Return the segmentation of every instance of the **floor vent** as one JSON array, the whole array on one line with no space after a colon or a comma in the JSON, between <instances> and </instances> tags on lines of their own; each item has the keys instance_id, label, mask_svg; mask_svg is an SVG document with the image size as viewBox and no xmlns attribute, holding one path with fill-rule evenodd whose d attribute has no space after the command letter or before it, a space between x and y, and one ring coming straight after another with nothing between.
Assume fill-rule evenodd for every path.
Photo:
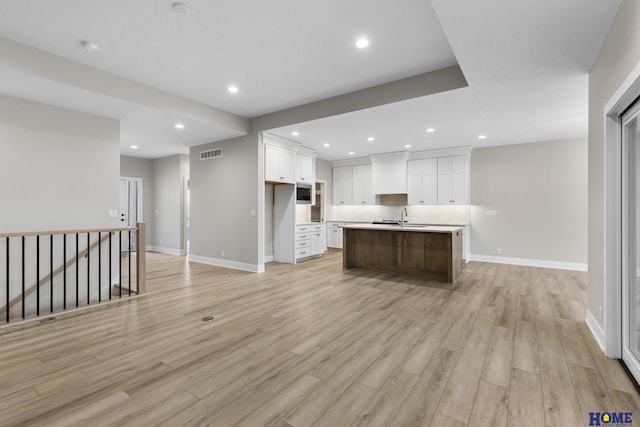
<instances>
[{"instance_id":1,"label":"floor vent","mask_svg":"<svg viewBox=\"0 0 640 427\"><path fill-rule=\"evenodd\" d=\"M200 154L200 159L203 160L221 157L222 155L222 150L221 148L217 148L215 149L208 150L206 151L202 151Z\"/></svg>"}]
</instances>

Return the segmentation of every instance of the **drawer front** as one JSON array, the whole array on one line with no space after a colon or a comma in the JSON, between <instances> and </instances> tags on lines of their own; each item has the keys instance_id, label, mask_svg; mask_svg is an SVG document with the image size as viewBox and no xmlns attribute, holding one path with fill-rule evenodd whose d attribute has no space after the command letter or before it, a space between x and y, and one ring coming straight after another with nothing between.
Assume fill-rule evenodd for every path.
<instances>
[{"instance_id":1,"label":"drawer front","mask_svg":"<svg viewBox=\"0 0 640 427\"><path fill-rule=\"evenodd\" d=\"M307 232L305 233L296 233L296 241L302 240L306 240L310 238L311 234L312 233Z\"/></svg>"},{"instance_id":2,"label":"drawer front","mask_svg":"<svg viewBox=\"0 0 640 427\"><path fill-rule=\"evenodd\" d=\"M298 248L300 249L296 249L295 254L296 259L301 258L307 257L311 255L311 253L310 248Z\"/></svg>"},{"instance_id":3,"label":"drawer front","mask_svg":"<svg viewBox=\"0 0 640 427\"><path fill-rule=\"evenodd\" d=\"M297 225L296 228L296 233L309 232L311 229L310 225Z\"/></svg>"},{"instance_id":4,"label":"drawer front","mask_svg":"<svg viewBox=\"0 0 640 427\"><path fill-rule=\"evenodd\" d=\"M298 249L308 247L310 247L310 240L308 239L304 240L300 240L296 241L295 248Z\"/></svg>"},{"instance_id":5,"label":"drawer front","mask_svg":"<svg viewBox=\"0 0 640 427\"><path fill-rule=\"evenodd\" d=\"M312 225L312 227L311 231L323 231L325 230L325 226L323 225Z\"/></svg>"}]
</instances>

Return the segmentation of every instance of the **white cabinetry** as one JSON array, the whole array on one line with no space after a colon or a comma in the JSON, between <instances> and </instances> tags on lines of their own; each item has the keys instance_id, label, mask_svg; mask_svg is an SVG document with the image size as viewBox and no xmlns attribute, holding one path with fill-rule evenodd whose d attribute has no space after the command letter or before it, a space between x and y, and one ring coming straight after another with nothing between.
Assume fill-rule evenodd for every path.
<instances>
[{"instance_id":1,"label":"white cabinetry","mask_svg":"<svg viewBox=\"0 0 640 427\"><path fill-rule=\"evenodd\" d=\"M296 158L296 181L298 182L311 184L315 183L315 176L313 164L313 159L314 158L298 154Z\"/></svg>"},{"instance_id":2,"label":"white cabinetry","mask_svg":"<svg viewBox=\"0 0 640 427\"><path fill-rule=\"evenodd\" d=\"M341 166L333 168L333 203L335 206L348 205L376 205L376 197L372 190L372 164L367 165Z\"/></svg>"},{"instance_id":3,"label":"white cabinetry","mask_svg":"<svg viewBox=\"0 0 640 427\"><path fill-rule=\"evenodd\" d=\"M349 205L353 204L353 168L349 165L344 167L337 167L333 168L333 205L339 206L342 205Z\"/></svg>"},{"instance_id":4,"label":"white cabinetry","mask_svg":"<svg viewBox=\"0 0 640 427\"><path fill-rule=\"evenodd\" d=\"M306 257L311 256L311 231L309 225L296 225L295 242L295 258L297 259Z\"/></svg>"},{"instance_id":5,"label":"white cabinetry","mask_svg":"<svg viewBox=\"0 0 640 427\"><path fill-rule=\"evenodd\" d=\"M326 229L325 224L311 224L311 255L314 256L322 255L326 250L327 247L326 242Z\"/></svg>"},{"instance_id":6,"label":"white cabinetry","mask_svg":"<svg viewBox=\"0 0 640 427\"><path fill-rule=\"evenodd\" d=\"M438 180L438 204L469 204L469 156L454 156L450 157L437 158Z\"/></svg>"},{"instance_id":7,"label":"white cabinetry","mask_svg":"<svg viewBox=\"0 0 640 427\"><path fill-rule=\"evenodd\" d=\"M295 183L295 167L296 155L294 151L285 148L272 145L265 145L265 181L289 183Z\"/></svg>"},{"instance_id":8,"label":"white cabinetry","mask_svg":"<svg viewBox=\"0 0 640 427\"><path fill-rule=\"evenodd\" d=\"M432 158L433 159L412 160L408 161L408 205L434 205L438 203L438 159Z\"/></svg>"},{"instance_id":9,"label":"white cabinetry","mask_svg":"<svg viewBox=\"0 0 640 427\"><path fill-rule=\"evenodd\" d=\"M302 224L296 225L295 242L295 256L296 260L309 257L322 255L326 249L326 233L325 224Z\"/></svg>"},{"instance_id":10,"label":"white cabinetry","mask_svg":"<svg viewBox=\"0 0 640 427\"><path fill-rule=\"evenodd\" d=\"M352 174L353 178L353 184L352 201L354 205L372 205L376 204L375 200L375 196L372 191L372 165L359 165L357 166L353 166Z\"/></svg>"},{"instance_id":11,"label":"white cabinetry","mask_svg":"<svg viewBox=\"0 0 640 427\"><path fill-rule=\"evenodd\" d=\"M339 222L327 222L327 246L331 248L343 248L343 230L341 226L345 223Z\"/></svg>"}]
</instances>

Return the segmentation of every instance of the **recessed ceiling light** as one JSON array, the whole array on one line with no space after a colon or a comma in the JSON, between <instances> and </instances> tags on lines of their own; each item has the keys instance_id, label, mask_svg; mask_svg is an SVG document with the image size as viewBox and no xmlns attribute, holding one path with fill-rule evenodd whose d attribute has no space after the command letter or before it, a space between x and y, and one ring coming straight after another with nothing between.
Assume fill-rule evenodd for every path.
<instances>
[{"instance_id":1,"label":"recessed ceiling light","mask_svg":"<svg viewBox=\"0 0 640 427\"><path fill-rule=\"evenodd\" d=\"M138 149L139 147L136 145L131 145L130 148L134 150Z\"/></svg>"},{"instance_id":2,"label":"recessed ceiling light","mask_svg":"<svg viewBox=\"0 0 640 427\"><path fill-rule=\"evenodd\" d=\"M356 153L352 151L347 154L351 155L354 155Z\"/></svg>"},{"instance_id":3,"label":"recessed ceiling light","mask_svg":"<svg viewBox=\"0 0 640 427\"><path fill-rule=\"evenodd\" d=\"M98 44L94 42L85 40L80 43L82 44L83 48L89 52L96 52L99 48Z\"/></svg>"},{"instance_id":4,"label":"recessed ceiling light","mask_svg":"<svg viewBox=\"0 0 640 427\"><path fill-rule=\"evenodd\" d=\"M368 136L367 141L371 142L375 141L375 138L373 137L369 137Z\"/></svg>"},{"instance_id":5,"label":"recessed ceiling light","mask_svg":"<svg viewBox=\"0 0 640 427\"><path fill-rule=\"evenodd\" d=\"M362 37L358 39L355 44L356 46L357 47L361 49L365 48L369 45L369 41L366 38Z\"/></svg>"},{"instance_id":6,"label":"recessed ceiling light","mask_svg":"<svg viewBox=\"0 0 640 427\"><path fill-rule=\"evenodd\" d=\"M179 14L188 15L190 12L190 8L186 4L180 3L173 3L172 7L175 12Z\"/></svg>"},{"instance_id":7,"label":"recessed ceiling light","mask_svg":"<svg viewBox=\"0 0 640 427\"><path fill-rule=\"evenodd\" d=\"M325 147L330 147L330 144L328 143L326 143L322 145Z\"/></svg>"},{"instance_id":8,"label":"recessed ceiling light","mask_svg":"<svg viewBox=\"0 0 640 427\"><path fill-rule=\"evenodd\" d=\"M299 132L297 131L293 131L291 134L291 135L296 136L300 135L299 134Z\"/></svg>"},{"instance_id":9,"label":"recessed ceiling light","mask_svg":"<svg viewBox=\"0 0 640 427\"><path fill-rule=\"evenodd\" d=\"M411 145L409 144L407 144L403 146L406 148L411 148Z\"/></svg>"},{"instance_id":10,"label":"recessed ceiling light","mask_svg":"<svg viewBox=\"0 0 640 427\"><path fill-rule=\"evenodd\" d=\"M228 87L228 91L231 93L237 93L238 91L238 87L233 85Z\"/></svg>"},{"instance_id":11,"label":"recessed ceiling light","mask_svg":"<svg viewBox=\"0 0 640 427\"><path fill-rule=\"evenodd\" d=\"M432 133L436 130L432 128L429 128L425 130L427 131L425 132L430 133Z\"/></svg>"},{"instance_id":12,"label":"recessed ceiling light","mask_svg":"<svg viewBox=\"0 0 640 427\"><path fill-rule=\"evenodd\" d=\"M178 123L176 125L175 123L175 128L180 129L184 129L185 125L184 127L184 124Z\"/></svg>"},{"instance_id":13,"label":"recessed ceiling light","mask_svg":"<svg viewBox=\"0 0 640 427\"><path fill-rule=\"evenodd\" d=\"M479 134L478 139L483 140L481 139L485 139L488 137L485 135L480 135Z\"/></svg>"}]
</instances>

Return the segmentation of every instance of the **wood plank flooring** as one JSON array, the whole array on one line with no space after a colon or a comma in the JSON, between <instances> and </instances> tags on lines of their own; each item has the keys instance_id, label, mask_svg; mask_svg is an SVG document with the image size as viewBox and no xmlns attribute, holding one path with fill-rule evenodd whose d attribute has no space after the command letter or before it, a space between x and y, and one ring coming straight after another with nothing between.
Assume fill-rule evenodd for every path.
<instances>
[{"instance_id":1,"label":"wood plank flooring","mask_svg":"<svg viewBox=\"0 0 640 427\"><path fill-rule=\"evenodd\" d=\"M588 426L590 411L632 411L636 422L640 422L640 398L619 365L602 354L583 321L587 295L585 273L480 263L466 264L462 277L453 285L404 276L342 269L342 253L330 250L323 258L294 265L272 264L260 275L187 262L184 257L148 253L147 295L58 316L53 324L30 322L0 328L0 425L173 426L398 426ZM200 320L206 316L216 317L211 323Z\"/></svg>"}]
</instances>

